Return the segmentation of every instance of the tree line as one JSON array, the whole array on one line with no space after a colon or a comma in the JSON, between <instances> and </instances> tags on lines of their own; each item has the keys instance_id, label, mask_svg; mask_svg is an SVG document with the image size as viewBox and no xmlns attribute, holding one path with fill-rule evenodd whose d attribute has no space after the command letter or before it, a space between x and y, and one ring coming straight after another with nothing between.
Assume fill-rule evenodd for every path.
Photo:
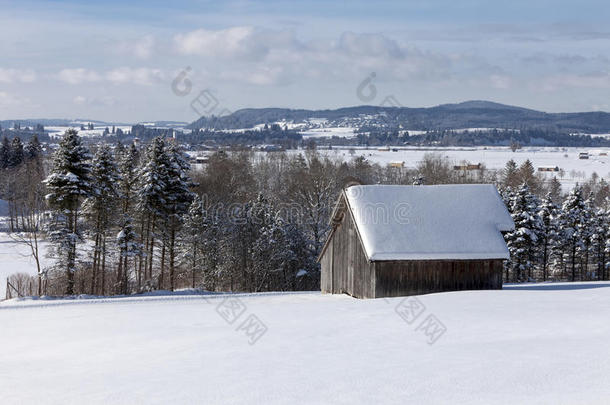
<instances>
[{"instance_id":1,"label":"tree line","mask_svg":"<svg viewBox=\"0 0 610 405\"><path fill-rule=\"evenodd\" d=\"M329 230L328 220L340 191L345 184L354 180L364 184L412 184L489 183L497 185L517 225L515 232L505 234L512 257L505 267L505 277L508 281L607 279L609 262L608 199L610 192L606 181L595 176L564 195L558 179L542 177L528 160L519 166L511 160L503 171L487 170L483 164L476 170L455 170L452 163L439 154L428 154L413 168L380 166L359 155L347 161L331 152L322 154L313 148L297 154L279 152L258 154L251 151L213 152L203 170L190 170L187 158L175 140L157 136L144 146L114 144L84 145L77 132L70 129L63 137L49 164L48 175L43 174L45 164L39 163L41 175L28 179L36 185L29 202L24 196L20 203L36 216L14 229L36 252L41 234L52 244L53 264L28 282L21 276L13 278L14 284L35 285L39 295L89 294L96 295L131 294L145 291L186 288L202 288L212 291L272 291L319 289L319 266L316 260Z\"/></svg>"}]
</instances>

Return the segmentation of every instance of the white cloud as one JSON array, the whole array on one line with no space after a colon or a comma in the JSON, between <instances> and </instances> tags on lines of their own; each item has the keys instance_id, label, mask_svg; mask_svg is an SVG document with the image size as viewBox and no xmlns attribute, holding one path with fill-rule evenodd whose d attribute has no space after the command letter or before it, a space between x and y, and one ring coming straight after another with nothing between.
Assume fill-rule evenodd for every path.
<instances>
[{"instance_id":1,"label":"white cloud","mask_svg":"<svg viewBox=\"0 0 610 405\"><path fill-rule=\"evenodd\" d=\"M397 58L403 58L406 54L405 50L400 47L398 43L380 34L356 34L352 32L347 32L341 35L338 43L337 50L354 57Z\"/></svg>"},{"instance_id":2,"label":"white cloud","mask_svg":"<svg viewBox=\"0 0 610 405\"><path fill-rule=\"evenodd\" d=\"M105 79L113 83L118 84L131 83L141 85L150 85L163 79L164 75L162 71L158 69L142 68L136 68L122 67L110 71L105 74Z\"/></svg>"},{"instance_id":3,"label":"white cloud","mask_svg":"<svg viewBox=\"0 0 610 405\"><path fill-rule=\"evenodd\" d=\"M56 76L61 81L74 85L86 83L105 81L115 84L124 84L128 83L140 85L150 85L163 79L164 75L163 71L159 69L145 68L140 68L120 67L104 72L99 72L82 68L68 69L61 70Z\"/></svg>"},{"instance_id":4,"label":"white cloud","mask_svg":"<svg viewBox=\"0 0 610 405\"><path fill-rule=\"evenodd\" d=\"M112 106L116 104L117 100L113 97L109 96L95 97L87 97L79 95L73 98L73 103L77 105L100 106Z\"/></svg>"},{"instance_id":5,"label":"white cloud","mask_svg":"<svg viewBox=\"0 0 610 405\"><path fill-rule=\"evenodd\" d=\"M233 58L262 59L272 50L293 48L299 45L291 32L286 30L280 31L261 29L249 26L240 26L219 30L213 30L201 29L174 36L175 49L180 53L186 55L196 55L216 57Z\"/></svg>"},{"instance_id":6,"label":"white cloud","mask_svg":"<svg viewBox=\"0 0 610 405\"><path fill-rule=\"evenodd\" d=\"M151 57L155 51L157 41L152 35L147 35L143 37L136 40L130 41L120 41L117 47L119 51L123 54L132 55L140 59L147 59Z\"/></svg>"},{"instance_id":7,"label":"white cloud","mask_svg":"<svg viewBox=\"0 0 610 405\"><path fill-rule=\"evenodd\" d=\"M63 69L57 74L57 78L60 80L73 85L90 82L96 82L101 80L101 76L97 72L83 68L76 68L72 69Z\"/></svg>"},{"instance_id":8,"label":"white cloud","mask_svg":"<svg viewBox=\"0 0 610 405\"><path fill-rule=\"evenodd\" d=\"M16 69L6 69L0 68L0 82L7 83L31 83L37 80L37 74L31 69L18 70Z\"/></svg>"},{"instance_id":9,"label":"white cloud","mask_svg":"<svg viewBox=\"0 0 610 405\"><path fill-rule=\"evenodd\" d=\"M219 77L252 84L267 85L282 85L299 81L305 78L325 79L331 81L360 80L362 76L377 71L384 80L446 77L451 60L445 56L421 51L413 46L402 44L382 34L358 34L351 32L345 32L336 39L331 38L301 41L289 30L275 30L248 26L214 30L201 29L174 36L175 50L180 54L202 59L189 61L190 66L199 63L204 64Z\"/></svg>"}]
</instances>

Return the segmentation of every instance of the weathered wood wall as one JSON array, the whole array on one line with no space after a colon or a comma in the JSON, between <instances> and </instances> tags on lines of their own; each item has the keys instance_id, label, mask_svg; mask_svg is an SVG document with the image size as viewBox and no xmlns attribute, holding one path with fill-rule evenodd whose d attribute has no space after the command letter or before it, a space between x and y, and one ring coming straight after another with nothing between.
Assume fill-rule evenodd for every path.
<instances>
[{"instance_id":1,"label":"weathered wood wall","mask_svg":"<svg viewBox=\"0 0 610 405\"><path fill-rule=\"evenodd\" d=\"M374 264L369 262L363 250L351 213L348 209L335 230L321 258L321 289L323 293L346 293L359 298L373 298L375 293Z\"/></svg>"},{"instance_id":2,"label":"weathered wood wall","mask_svg":"<svg viewBox=\"0 0 610 405\"><path fill-rule=\"evenodd\" d=\"M397 261L375 262L376 288L374 297L382 297L403 296L446 291L490 289L502 289L502 260L460 260L458 261Z\"/></svg>"}]
</instances>

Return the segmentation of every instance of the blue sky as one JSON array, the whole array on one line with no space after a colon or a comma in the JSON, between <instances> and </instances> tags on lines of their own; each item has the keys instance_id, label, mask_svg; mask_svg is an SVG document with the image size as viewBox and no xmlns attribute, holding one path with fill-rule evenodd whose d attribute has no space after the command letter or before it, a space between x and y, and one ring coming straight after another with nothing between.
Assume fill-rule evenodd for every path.
<instances>
[{"instance_id":1,"label":"blue sky","mask_svg":"<svg viewBox=\"0 0 610 405\"><path fill-rule=\"evenodd\" d=\"M608 98L610 87L610 28L607 23L610 5L601 1L570 2L566 1L315 1L132 1L0 1L0 119L43 117L87 118L131 122L154 120L193 120L198 117L190 105L204 90L218 105L211 113L249 107L331 108L362 104L356 93L359 84L374 71L377 96L368 104L379 104L390 94L403 106L419 107L475 99L484 99L549 111L610 110ZM192 90L181 96L172 91L172 81L187 68Z\"/></svg>"}]
</instances>

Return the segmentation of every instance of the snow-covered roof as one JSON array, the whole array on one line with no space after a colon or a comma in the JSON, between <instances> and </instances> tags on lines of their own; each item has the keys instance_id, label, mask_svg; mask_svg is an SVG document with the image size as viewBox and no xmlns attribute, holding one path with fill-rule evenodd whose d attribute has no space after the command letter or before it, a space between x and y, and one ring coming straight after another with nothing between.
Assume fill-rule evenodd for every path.
<instances>
[{"instance_id":1,"label":"snow-covered roof","mask_svg":"<svg viewBox=\"0 0 610 405\"><path fill-rule=\"evenodd\" d=\"M393 260L442 260L509 259L509 253L501 232L513 230L514 223L494 185L472 185L461 185L408 186L402 185L376 185L350 186L345 192L349 208L353 215L367 258L372 261Z\"/></svg>"}]
</instances>

